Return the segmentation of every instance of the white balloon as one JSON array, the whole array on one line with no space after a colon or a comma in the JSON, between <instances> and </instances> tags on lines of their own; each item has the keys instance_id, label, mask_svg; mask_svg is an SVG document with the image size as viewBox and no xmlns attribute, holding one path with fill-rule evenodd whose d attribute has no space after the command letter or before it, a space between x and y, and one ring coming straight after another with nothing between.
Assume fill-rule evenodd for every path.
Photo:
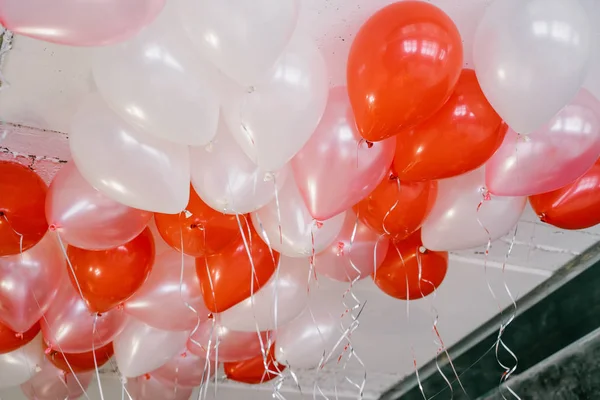
<instances>
[{"instance_id":1,"label":"white balloon","mask_svg":"<svg viewBox=\"0 0 600 400\"><path fill-rule=\"evenodd\" d=\"M33 377L41 366L44 359L42 337L41 332L30 342L24 346L11 352L0 355L0 388L4 388L21 385Z\"/></svg>"},{"instance_id":2,"label":"white balloon","mask_svg":"<svg viewBox=\"0 0 600 400\"><path fill-rule=\"evenodd\" d=\"M265 205L274 198L275 191L282 187L289 173L289 169L287 165L274 174L267 173L250 160L234 139L225 122L221 121L219 125L217 136L207 147L191 147L191 177L194 188L201 199L214 209L227 214L246 214L257 210Z\"/></svg>"},{"instance_id":3,"label":"white balloon","mask_svg":"<svg viewBox=\"0 0 600 400\"><path fill-rule=\"evenodd\" d=\"M421 232L423 246L430 250L437 251L447 251L467 249L484 245L508 233L517 223L524 210L527 201L527 197L510 197L487 195L485 185L485 171L483 167L476 170L460 176L439 181L437 199L430 214L423 224Z\"/></svg>"},{"instance_id":4,"label":"white balloon","mask_svg":"<svg viewBox=\"0 0 600 400\"><path fill-rule=\"evenodd\" d=\"M264 241L277 251L289 257L308 257L324 250L336 239L342 228L346 213L344 212L324 221L315 221L310 214L304 203L293 176L289 176L280 192L278 193L278 197L256 212L251 214L251 219L254 227Z\"/></svg>"},{"instance_id":5,"label":"white balloon","mask_svg":"<svg viewBox=\"0 0 600 400\"><path fill-rule=\"evenodd\" d=\"M126 377L136 377L152 371L160 367L174 356L184 347L189 336L189 331L177 332L160 330L152 327L140 321L131 318L124 330L113 342L115 359L120 372Z\"/></svg>"},{"instance_id":6,"label":"white balloon","mask_svg":"<svg viewBox=\"0 0 600 400\"><path fill-rule=\"evenodd\" d=\"M69 141L72 157L82 176L94 187L114 200L131 207L161 213L178 213L186 207L189 196L190 178L189 151L187 147L146 134L136 127L125 122L106 105L97 93L86 98L73 119Z\"/></svg>"},{"instance_id":7,"label":"white balloon","mask_svg":"<svg viewBox=\"0 0 600 400\"><path fill-rule=\"evenodd\" d=\"M256 332L257 328L261 331L274 330L286 324L298 316L306 306L308 297L308 287L309 261L305 258L292 258L281 256L279 266L279 270L275 272L267 284L254 294L253 298L249 298L220 314L221 325L229 329L236 331Z\"/></svg>"},{"instance_id":8,"label":"white balloon","mask_svg":"<svg viewBox=\"0 0 600 400\"><path fill-rule=\"evenodd\" d=\"M225 1L203 0L179 0L179 13L184 27L203 55L226 74L244 86L257 83L268 72L289 41L295 28L299 11L299 0L231 0Z\"/></svg>"},{"instance_id":9,"label":"white balloon","mask_svg":"<svg viewBox=\"0 0 600 400\"><path fill-rule=\"evenodd\" d=\"M110 106L125 120L142 128L146 132L167 140L188 145L200 145L208 143L216 133L219 111L219 101L208 82L209 77L205 63L197 53L195 47L178 24L173 7L170 2L156 21L133 38L126 42L111 46L97 48L94 55L93 72L98 90Z\"/></svg>"},{"instance_id":10,"label":"white balloon","mask_svg":"<svg viewBox=\"0 0 600 400\"><path fill-rule=\"evenodd\" d=\"M493 107L509 126L519 133L530 133L547 122L576 95L586 77L591 55L591 24L584 10L577 0L496 0L488 7L475 35L474 52L474 62L478 80L485 95Z\"/></svg>"},{"instance_id":11,"label":"white balloon","mask_svg":"<svg viewBox=\"0 0 600 400\"><path fill-rule=\"evenodd\" d=\"M320 52L311 39L296 34L266 79L249 90L239 91L223 104L223 112L234 137L248 156L264 170L273 172L282 168L306 143L316 128L325 110L328 96L328 78L325 62Z\"/></svg>"}]
</instances>

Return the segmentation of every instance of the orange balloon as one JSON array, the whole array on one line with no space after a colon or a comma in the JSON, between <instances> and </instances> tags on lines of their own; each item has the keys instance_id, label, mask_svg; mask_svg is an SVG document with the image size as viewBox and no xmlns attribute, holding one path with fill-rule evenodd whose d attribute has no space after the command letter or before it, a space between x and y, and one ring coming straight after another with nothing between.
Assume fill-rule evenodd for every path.
<instances>
[{"instance_id":1,"label":"orange balloon","mask_svg":"<svg viewBox=\"0 0 600 400\"><path fill-rule=\"evenodd\" d=\"M81 353L63 353L53 350L46 354L46 358L56 367L68 373L72 372L77 373L91 371L95 370L94 355L95 352L96 362L98 368L107 363L114 353L112 342L102 347L97 348L93 353L92 351Z\"/></svg>"},{"instance_id":2,"label":"orange balloon","mask_svg":"<svg viewBox=\"0 0 600 400\"><path fill-rule=\"evenodd\" d=\"M419 229L431 210L437 194L437 182L433 181L421 182L398 182L395 172L391 170L389 178L384 179L367 197L353 207L361 221L377 233L388 236L394 240L401 240L407 237Z\"/></svg>"},{"instance_id":3,"label":"orange balloon","mask_svg":"<svg viewBox=\"0 0 600 400\"><path fill-rule=\"evenodd\" d=\"M23 333L18 333L14 331L7 326L0 322L0 354L8 353L18 349L23 346L30 342L36 337L40 330L40 325L38 321L27 331Z\"/></svg>"},{"instance_id":4,"label":"orange balloon","mask_svg":"<svg viewBox=\"0 0 600 400\"><path fill-rule=\"evenodd\" d=\"M239 238L239 226L235 215L226 215L213 209L203 202L191 186L189 202L185 211L178 214L167 214L155 213L155 220L157 228L164 241L177 251L181 251L181 244L183 239L183 253L195 257L201 257L216 254Z\"/></svg>"},{"instance_id":5,"label":"orange balloon","mask_svg":"<svg viewBox=\"0 0 600 400\"><path fill-rule=\"evenodd\" d=\"M145 281L153 265L155 253L154 242L151 232L147 227L143 232L131 241L112 249L98 251L81 249L69 245L67 251L68 257L75 273L74 277L69 267L67 267L71 281L77 292L78 288L75 278L78 280L85 301L88 307L92 312L103 313L117 306L132 296L141 286Z\"/></svg>"},{"instance_id":6,"label":"orange balloon","mask_svg":"<svg viewBox=\"0 0 600 400\"><path fill-rule=\"evenodd\" d=\"M508 128L486 99L479 85L474 70L464 69L451 97L437 113L421 124L401 132L399 140L397 140L394 166L401 181L416 181L442 179L460 175L475 169L482 165L491 157L501 144Z\"/></svg>"},{"instance_id":7,"label":"orange balloon","mask_svg":"<svg viewBox=\"0 0 600 400\"><path fill-rule=\"evenodd\" d=\"M385 293L395 298L403 300L413 300L427 296L436 290L442 282L446 274L448 265L448 252L435 252L423 249L419 230L407 239L399 242L390 244L386 257L381 265L373 274L373 279L376 285Z\"/></svg>"},{"instance_id":8,"label":"orange balloon","mask_svg":"<svg viewBox=\"0 0 600 400\"><path fill-rule=\"evenodd\" d=\"M360 29L351 47L347 67L347 85L352 106L360 133L367 141L379 141L397 134L402 130L422 122L438 111L451 95L462 69L463 57L462 41L458 30L453 22L442 10L428 3L419 1L400 1L383 8L373 15Z\"/></svg>"},{"instance_id":9,"label":"orange balloon","mask_svg":"<svg viewBox=\"0 0 600 400\"><path fill-rule=\"evenodd\" d=\"M600 223L600 159L598 159L593 167L576 181L562 188L549 192L528 197L529 201L540 220L559 228L572 230L589 228Z\"/></svg>"},{"instance_id":10,"label":"orange balloon","mask_svg":"<svg viewBox=\"0 0 600 400\"><path fill-rule=\"evenodd\" d=\"M269 368L265 370L265 360L262 354L250 359L238 362L227 362L223 364L225 373L228 379L248 384L260 384L276 378L278 374L284 371L286 367L275 360L275 345L273 342L266 355L267 367Z\"/></svg>"},{"instance_id":11,"label":"orange balloon","mask_svg":"<svg viewBox=\"0 0 600 400\"><path fill-rule=\"evenodd\" d=\"M244 218L242 224L251 256L251 261L242 237L235 243L225 249L219 254L203 258L196 258L196 270L200 281L203 297L208 310L215 313L222 312L251 296L252 289L256 292L269 281L279 262L279 253L273 251L273 257L270 249L262 240L251 224ZM253 277L253 265L255 272L253 289L251 287L251 281Z\"/></svg>"},{"instance_id":12,"label":"orange balloon","mask_svg":"<svg viewBox=\"0 0 600 400\"><path fill-rule=\"evenodd\" d=\"M33 171L27 167L15 162L0 161L0 256L19 254L21 250L25 251L39 242L47 231L48 225L45 215L45 199L47 191L47 186L41 178Z\"/></svg>"}]
</instances>

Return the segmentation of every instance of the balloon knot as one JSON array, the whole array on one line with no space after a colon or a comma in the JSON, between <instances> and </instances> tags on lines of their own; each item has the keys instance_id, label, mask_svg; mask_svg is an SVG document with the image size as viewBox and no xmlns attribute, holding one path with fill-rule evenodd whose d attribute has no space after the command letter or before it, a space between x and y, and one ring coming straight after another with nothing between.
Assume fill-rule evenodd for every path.
<instances>
[{"instance_id":1,"label":"balloon knot","mask_svg":"<svg viewBox=\"0 0 600 400\"><path fill-rule=\"evenodd\" d=\"M322 228L323 224L324 223L320 221L316 221L315 224L318 229Z\"/></svg>"},{"instance_id":2,"label":"balloon knot","mask_svg":"<svg viewBox=\"0 0 600 400\"><path fill-rule=\"evenodd\" d=\"M55 232L57 230L57 226L54 224L50 224L48 228L50 230L48 231Z\"/></svg>"},{"instance_id":3,"label":"balloon knot","mask_svg":"<svg viewBox=\"0 0 600 400\"><path fill-rule=\"evenodd\" d=\"M23 340L24 336L23 333L16 333L15 336L16 337L21 340Z\"/></svg>"},{"instance_id":4,"label":"balloon knot","mask_svg":"<svg viewBox=\"0 0 600 400\"><path fill-rule=\"evenodd\" d=\"M52 348L51 347L47 347L44 351L45 356L46 355L48 355L52 352Z\"/></svg>"},{"instance_id":5,"label":"balloon knot","mask_svg":"<svg viewBox=\"0 0 600 400\"><path fill-rule=\"evenodd\" d=\"M150 376L147 372L145 375L144 373L144 379L146 380L150 380L151 377Z\"/></svg>"},{"instance_id":6,"label":"balloon knot","mask_svg":"<svg viewBox=\"0 0 600 400\"><path fill-rule=\"evenodd\" d=\"M340 241L339 243L338 241L337 247L338 251L337 252L337 256L343 256L344 254L344 248L345 246L344 242Z\"/></svg>"},{"instance_id":7,"label":"balloon knot","mask_svg":"<svg viewBox=\"0 0 600 400\"><path fill-rule=\"evenodd\" d=\"M121 311L125 310L124 309L124 305L125 304L121 303L116 306L116 310Z\"/></svg>"},{"instance_id":8,"label":"balloon knot","mask_svg":"<svg viewBox=\"0 0 600 400\"><path fill-rule=\"evenodd\" d=\"M398 176L396 174L392 173L390 173L389 178L389 180L397 180L398 178Z\"/></svg>"},{"instance_id":9,"label":"balloon knot","mask_svg":"<svg viewBox=\"0 0 600 400\"><path fill-rule=\"evenodd\" d=\"M210 319L214 319L214 317L213 313L209 313L207 318Z\"/></svg>"},{"instance_id":10,"label":"balloon knot","mask_svg":"<svg viewBox=\"0 0 600 400\"><path fill-rule=\"evenodd\" d=\"M366 142L367 146L369 149L372 148L374 144L373 143L373 142L367 140Z\"/></svg>"},{"instance_id":11,"label":"balloon knot","mask_svg":"<svg viewBox=\"0 0 600 400\"><path fill-rule=\"evenodd\" d=\"M181 355L182 358L186 358L187 356L187 352L183 352Z\"/></svg>"},{"instance_id":12,"label":"balloon knot","mask_svg":"<svg viewBox=\"0 0 600 400\"><path fill-rule=\"evenodd\" d=\"M418 250L419 250L419 253L423 254L427 253L428 250L423 246L420 246Z\"/></svg>"},{"instance_id":13,"label":"balloon knot","mask_svg":"<svg viewBox=\"0 0 600 400\"><path fill-rule=\"evenodd\" d=\"M547 217L546 213L543 212L539 214L538 217L542 222L547 222Z\"/></svg>"},{"instance_id":14,"label":"balloon knot","mask_svg":"<svg viewBox=\"0 0 600 400\"><path fill-rule=\"evenodd\" d=\"M0 210L0 217L4 217L5 215L5 214L4 210Z\"/></svg>"}]
</instances>

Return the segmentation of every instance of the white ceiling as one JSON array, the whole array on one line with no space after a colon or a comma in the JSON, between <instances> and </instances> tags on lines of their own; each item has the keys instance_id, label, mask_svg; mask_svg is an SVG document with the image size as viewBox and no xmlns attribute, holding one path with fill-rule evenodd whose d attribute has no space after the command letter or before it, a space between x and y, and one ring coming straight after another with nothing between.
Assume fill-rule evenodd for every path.
<instances>
[{"instance_id":1,"label":"white ceiling","mask_svg":"<svg viewBox=\"0 0 600 400\"><path fill-rule=\"evenodd\" d=\"M361 323L353 338L355 349L364 362L367 372L366 398L374 398L397 380L414 371L413 354L419 366L435 356L439 346L435 344L432 326L436 313L439 317L438 327L446 346L451 345L497 313L499 309L509 305L510 301L504 290L505 282L515 296L522 296L549 276L564 263L600 239L600 229L571 232L562 231L538 222L532 211L528 210L519 224L513 250L503 274L501 268L513 235L494 243L488 258L487 274L483 266L483 249L464 251L452 254L448 275L435 297L412 302L407 315L406 303L385 296L369 281L360 282L354 289L356 296L367 303L361 317ZM84 95L93 90L88 54L89 50L48 44L23 37L14 37L12 49L7 54L0 70L10 85L0 92L0 118L7 123L5 131L0 130L0 158L10 158L17 154L38 156L36 167L49 179L59 166L53 159L69 159L66 138L70 119ZM345 80L345 61L353 35L364 20L377 9L394 1L388 0L302 0L303 8L300 27L310 33L318 43L329 65L331 86L343 84ZM456 22L464 39L466 66L470 65L472 40L476 24L489 0L436 0L431 2L443 8ZM226 383L222 383L218 398L226 399L247 398L271 398L268 388L255 391ZM334 398L335 381L333 372L323 372L320 377L321 387ZM304 389L312 397L313 374L305 371L296 371ZM600 76L590 78L586 86L600 98ZM600 1L585 0L590 12L600 17ZM338 387L341 399L344 393L356 399L356 390L347 385ZM354 376L363 374L360 365L354 365L345 372ZM14 391L0 395L2 399L17 399ZM498 297L497 303L487 289L488 280ZM120 390L116 382L107 382L105 389ZM288 384L287 389L293 391L293 384ZM21 156L20 161L29 162Z\"/></svg>"}]
</instances>

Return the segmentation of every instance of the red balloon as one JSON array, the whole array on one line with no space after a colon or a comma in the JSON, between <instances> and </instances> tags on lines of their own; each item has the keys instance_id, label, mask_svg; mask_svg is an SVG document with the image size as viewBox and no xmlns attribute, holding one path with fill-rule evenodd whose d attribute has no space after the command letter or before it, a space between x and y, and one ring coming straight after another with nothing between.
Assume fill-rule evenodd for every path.
<instances>
[{"instance_id":1,"label":"red balloon","mask_svg":"<svg viewBox=\"0 0 600 400\"><path fill-rule=\"evenodd\" d=\"M112 249L98 251L81 249L72 246L68 247L67 254L74 271L75 278L67 265L69 275L75 290L79 293L75 277L79 283L86 305L92 312L103 313L115 307L130 298L141 286L145 281L150 272L155 257L154 242L151 232L147 227L143 232L131 241Z\"/></svg>"},{"instance_id":2,"label":"red balloon","mask_svg":"<svg viewBox=\"0 0 600 400\"><path fill-rule=\"evenodd\" d=\"M68 373L72 372L77 373L91 371L95 370L94 355L95 352L96 362L98 368L107 363L114 353L112 342L102 347L97 348L94 352L91 351L83 353L62 353L54 350L47 352L46 357L54 366Z\"/></svg>"},{"instance_id":3,"label":"red balloon","mask_svg":"<svg viewBox=\"0 0 600 400\"><path fill-rule=\"evenodd\" d=\"M224 248L237 240L240 236L238 223L235 215L226 215L213 209L203 202L191 186L190 197L186 210L178 214L167 214L155 213L155 220L158 231L165 242L178 251L181 251L181 244L183 239L183 253L195 257L202 257L219 253Z\"/></svg>"},{"instance_id":4,"label":"red balloon","mask_svg":"<svg viewBox=\"0 0 600 400\"><path fill-rule=\"evenodd\" d=\"M14 351L30 342L36 337L39 332L41 328L39 322L37 322L27 331L23 333L18 333L14 331L7 326L0 322L0 354L8 353Z\"/></svg>"},{"instance_id":5,"label":"red balloon","mask_svg":"<svg viewBox=\"0 0 600 400\"><path fill-rule=\"evenodd\" d=\"M401 138L397 140L394 166L401 181L416 181L442 179L460 175L477 168L482 165L491 157L501 144L508 128L486 99L479 85L474 70L464 69L451 97L437 113L423 123L401 132Z\"/></svg>"},{"instance_id":6,"label":"red balloon","mask_svg":"<svg viewBox=\"0 0 600 400\"><path fill-rule=\"evenodd\" d=\"M559 228L572 230L589 228L600 223L600 159L598 159L592 168L582 176L574 182L557 190L541 194L530 196L529 200L540 220Z\"/></svg>"},{"instance_id":7,"label":"red balloon","mask_svg":"<svg viewBox=\"0 0 600 400\"><path fill-rule=\"evenodd\" d=\"M266 358L268 369L265 369L265 360L262 354L250 359L238 362L227 362L223 364L224 366L225 373L228 379L248 384L259 384L270 381L280 375L277 375L284 371L286 367L275 360L275 344L272 344L266 355Z\"/></svg>"},{"instance_id":8,"label":"red balloon","mask_svg":"<svg viewBox=\"0 0 600 400\"><path fill-rule=\"evenodd\" d=\"M362 136L369 141L379 141L397 134L401 130L415 125L432 116L449 98L459 77L463 62L463 53L461 37L454 23L442 10L428 3L419 1L401 1L383 8L373 15L360 29L351 47L347 68L347 85L358 128Z\"/></svg>"},{"instance_id":9,"label":"red balloon","mask_svg":"<svg viewBox=\"0 0 600 400\"><path fill-rule=\"evenodd\" d=\"M388 236L394 240L401 240L407 237L419 229L431 210L437 194L437 182L433 181L421 182L398 182L393 169L388 177L380 183L375 190L353 208L362 222L368 226L377 233Z\"/></svg>"},{"instance_id":10,"label":"red balloon","mask_svg":"<svg viewBox=\"0 0 600 400\"><path fill-rule=\"evenodd\" d=\"M22 251L29 249L39 242L47 231L48 227L45 215L45 199L47 191L47 186L41 178L33 171L27 167L14 162L0 161L0 256L18 254Z\"/></svg>"},{"instance_id":11,"label":"red balloon","mask_svg":"<svg viewBox=\"0 0 600 400\"><path fill-rule=\"evenodd\" d=\"M271 256L271 250L262 240L251 224L246 219L242 219L242 226L244 230L249 250L252 258L252 263L242 237L238 238L237 242L223 250L220 254L203 258L196 258L196 270L199 277L205 304L210 311L215 313L222 312L251 296L251 281L253 277L253 265L255 272L253 290L258 291L263 285L267 283L277 267L279 260L279 253L273 251Z\"/></svg>"},{"instance_id":12,"label":"red balloon","mask_svg":"<svg viewBox=\"0 0 600 400\"><path fill-rule=\"evenodd\" d=\"M442 282L446 274L448 265L448 252L434 252L423 248L419 230L407 239L390 245L385 259L380 267L374 272L373 277L374 282L382 291L391 296L403 300L413 300L427 296L436 290Z\"/></svg>"}]
</instances>

